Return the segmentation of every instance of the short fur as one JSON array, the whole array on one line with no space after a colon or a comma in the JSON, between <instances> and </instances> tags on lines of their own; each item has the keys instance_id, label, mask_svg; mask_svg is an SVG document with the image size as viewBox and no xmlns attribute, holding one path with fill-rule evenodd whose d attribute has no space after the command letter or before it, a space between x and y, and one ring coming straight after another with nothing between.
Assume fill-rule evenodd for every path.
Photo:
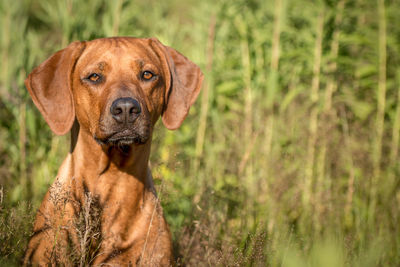
<instances>
[{"instance_id":1,"label":"short fur","mask_svg":"<svg viewBox=\"0 0 400 267\"><path fill-rule=\"evenodd\" d=\"M151 174L148 165L153 128L160 115L165 126L173 130L180 126L200 91L203 75L197 66L175 50L164 45L155 39L141 39L125 37L99 39L86 42L75 42L52 56L32 71L25 83L31 97L54 133L61 135L71 130L71 150L61 166L55 181L45 196L37 214L34 226L34 233L29 242L24 259L24 265L44 266L51 265L63 265L68 266L82 264L113 266L168 266L173 264L171 236L155 191ZM132 124L122 125L115 120L110 112L111 104L118 98L134 98L140 103L141 112ZM101 74L99 82L92 82L87 78L93 73ZM154 75L150 80L143 79L143 71L150 71ZM83 221L83 228L78 224Z\"/></svg>"}]
</instances>

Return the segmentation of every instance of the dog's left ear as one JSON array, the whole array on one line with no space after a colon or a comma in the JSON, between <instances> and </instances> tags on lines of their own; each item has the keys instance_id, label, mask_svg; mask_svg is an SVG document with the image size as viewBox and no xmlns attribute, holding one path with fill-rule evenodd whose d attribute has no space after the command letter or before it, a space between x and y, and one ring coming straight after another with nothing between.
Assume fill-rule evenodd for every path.
<instances>
[{"instance_id":1,"label":"dog's left ear","mask_svg":"<svg viewBox=\"0 0 400 267\"><path fill-rule=\"evenodd\" d=\"M188 113L191 106L195 101L200 91L203 79L204 76L199 67L177 51L160 43L156 38L151 38L152 44L156 51L163 53L160 56L163 62L163 68L167 70L164 74L165 76L166 90L165 94L164 107L162 115L162 120L164 124L168 129L173 130L179 128Z\"/></svg>"}]
</instances>

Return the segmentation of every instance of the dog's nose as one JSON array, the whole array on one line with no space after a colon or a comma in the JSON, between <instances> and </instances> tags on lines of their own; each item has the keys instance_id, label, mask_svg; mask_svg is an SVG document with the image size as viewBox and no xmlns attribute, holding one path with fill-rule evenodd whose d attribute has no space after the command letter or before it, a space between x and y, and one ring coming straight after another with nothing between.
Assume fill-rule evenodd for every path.
<instances>
[{"instance_id":1,"label":"dog's nose","mask_svg":"<svg viewBox=\"0 0 400 267\"><path fill-rule=\"evenodd\" d=\"M141 112L141 108L139 102L135 99L129 97L125 97L123 98L119 98L114 101L111 106L110 111L111 114L114 119L119 123L131 123L136 120L138 116Z\"/></svg>"}]
</instances>

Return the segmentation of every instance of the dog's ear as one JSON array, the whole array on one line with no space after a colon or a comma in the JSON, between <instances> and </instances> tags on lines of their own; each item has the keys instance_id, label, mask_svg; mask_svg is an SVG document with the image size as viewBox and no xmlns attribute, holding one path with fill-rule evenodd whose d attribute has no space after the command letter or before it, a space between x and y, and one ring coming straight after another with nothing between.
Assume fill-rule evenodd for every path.
<instances>
[{"instance_id":1,"label":"dog's ear","mask_svg":"<svg viewBox=\"0 0 400 267\"><path fill-rule=\"evenodd\" d=\"M163 67L169 69L164 74L165 76L166 88L163 113L162 114L162 120L164 124L168 129L173 130L179 128L189 111L190 107L195 101L200 91L203 79L203 75L199 67L177 51L160 43L156 38L151 38L152 42L159 48L155 50L162 51L164 59Z\"/></svg>"},{"instance_id":2,"label":"dog's ear","mask_svg":"<svg viewBox=\"0 0 400 267\"><path fill-rule=\"evenodd\" d=\"M66 48L57 52L33 70L25 80L25 84L35 104L54 133L58 135L62 135L68 132L71 128L75 118L75 113L72 93L71 88L72 76L77 60L84 50L85 44L82 42L73 42Z\"/></svg>"}]
</instances>

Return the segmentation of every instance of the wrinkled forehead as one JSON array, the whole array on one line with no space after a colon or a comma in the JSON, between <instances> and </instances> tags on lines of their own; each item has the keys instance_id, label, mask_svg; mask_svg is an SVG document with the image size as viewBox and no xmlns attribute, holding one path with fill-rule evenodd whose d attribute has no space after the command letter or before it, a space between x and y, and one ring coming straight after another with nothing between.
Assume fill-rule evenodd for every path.
<instances>
[{"instance_id":1,"label":"wrinkled forehead","mask_svg":"<svg viewBox=\"0 0 400 267\"><path fill-rule=\"evenodd\" d=\"M160 65L160 61L159 57L152 48L148 39L128 38L111 38L97 39L86 43L86 47L77 63L77 68L92 65L97 65L100 63L122 67L126 65L138 64L143 65L147 63L152 63L156 65Z\"/></svg>"}]
</instances>

